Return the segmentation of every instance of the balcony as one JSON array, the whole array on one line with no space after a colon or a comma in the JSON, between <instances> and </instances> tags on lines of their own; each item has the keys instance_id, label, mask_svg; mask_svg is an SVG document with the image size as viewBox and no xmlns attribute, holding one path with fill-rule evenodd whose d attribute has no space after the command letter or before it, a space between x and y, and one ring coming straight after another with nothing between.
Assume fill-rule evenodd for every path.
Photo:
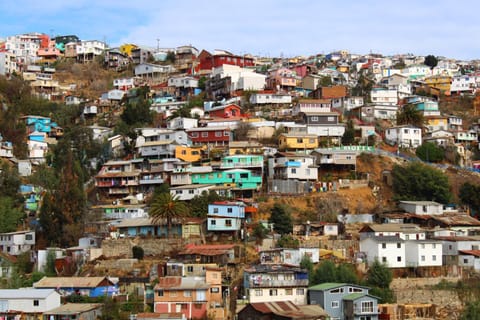
<instances>
[{"instance_id":1,"label":"balcony","mask_svg":"<svg viewBox=\"0 0 480 320\"><path fill-rule=\"evenodd\" d=\"M308 279L304 279L284 280L275 280L264 279L260 280L250 280L248 283L250 288L260 288L281 287L302 287L308 286Z\"/></svg>"},{"instance_id":2,"label":"balcony","mask_svg":"<svg viewBox=\"0 0 480 320\"><path fill-rule=\"evenodd\" d=\"M160 177L144 177L138 182L142 185L149 184L160 184L164 183L164 180Z\"/></svg>"},{"instance_id":3,"label":"balcony","mask_svg":"<svg viewBox=\"0 0 480 320\"><path fill-rule=\"evenodd\" d=\"M227 162L219 164L221 169L242 168L261 167L263 167L263 162L259 161L251 161L253 162L227 163Z\"/></svg>"},{"instance_id":4,"label":"balcony","mask_svg":"<svg viewBox=\"0 0 480 320\"><path fill-rule=\"evenodd\" d=\"M129 194L129 192L128 188L110 188L109 190L109 194L111 195L118 194Z\"/></svg>"},{"instance_id":5,"label":"balcony","mask_svg":"<svg viewBox=\"0 0 480 320\"><path fill-rule=\"evenodd\" d=\"M301 162L297 161L286 161L285 164L285 166L290 167L299 167L301 166Z\"/></svg>"}]
</instances>

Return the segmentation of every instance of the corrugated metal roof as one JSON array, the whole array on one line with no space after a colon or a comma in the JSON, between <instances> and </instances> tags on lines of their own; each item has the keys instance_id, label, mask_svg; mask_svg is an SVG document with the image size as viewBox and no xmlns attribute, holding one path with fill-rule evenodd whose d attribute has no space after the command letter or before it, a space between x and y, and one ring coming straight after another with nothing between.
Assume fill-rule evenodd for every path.
<instances>
[{"instance_id":1,"label":"corrugated metal roof","mask_svg":"<svg viewBox=\"0 0 480 320\"><path fill-rule=\"evenodd\" d=\"M17 289L0 289L0 299L42 299L46 298L52 294L56 294L60 296L54 289L44 289L24 288Z\"/></svg>"},{"instance_id":2,"label":"corrugated metal roof","mask_svg":"<svg viewBox=\"0 0 480 320\"><path fill-rule=\"evenodd\" d=\"M113 284L108 278L104 277L43 277L42 279L32 285L36 288L72 288L70 287L79 288L95 288L99 286L102 281L107 280L112 286Z\"/></svg>"},{"instance_id":3,"label":"corrugated metal roof","mask_svg":"<svg viewBox=\"0 0 480 320\"><path fill-rule=\"evenodd\" d=\"M48 311L43 314L48 315L76 315L93 310L102 308L103 304L97 303L68 303L56 308Z\"/></svg>"}]
</instances>

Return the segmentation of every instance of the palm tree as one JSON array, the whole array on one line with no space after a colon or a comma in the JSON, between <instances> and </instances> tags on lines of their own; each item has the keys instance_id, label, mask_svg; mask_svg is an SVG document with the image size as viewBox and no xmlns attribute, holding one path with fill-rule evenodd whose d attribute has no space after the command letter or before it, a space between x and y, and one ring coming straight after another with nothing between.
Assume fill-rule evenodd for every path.
<instances>
[{"instance_id":1,"label":"palm tree","mask_svg":"<svg viewBox=\"0 0 480 320\"><path fill-rule=\"evenodd\" d=\"M169 237L169 233L173 220L179 220L185 217L189 214L189 209L183 201L178 200L178 197L174 197L169 193L161 193L155 196L152 200L150 204L149 214L154 224L158 225L166 220L167 226L167 238Z\"/></svg>"}]
</instances>

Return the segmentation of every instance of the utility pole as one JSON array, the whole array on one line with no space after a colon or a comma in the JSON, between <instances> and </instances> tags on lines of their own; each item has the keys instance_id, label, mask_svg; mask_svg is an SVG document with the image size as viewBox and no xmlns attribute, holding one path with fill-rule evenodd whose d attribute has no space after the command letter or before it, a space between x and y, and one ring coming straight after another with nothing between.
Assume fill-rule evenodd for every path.
<instances>
[{"instance_id":1,"label":"utility pole","mask_svg":"<svg viewBox=\"0 0 480 320\"><path fill-rule=\"evenodd\" d=\"M158 38L156 39L157 43L157 53L159 51L159 47L160 39Z\"/></svg>"}]
</instances>

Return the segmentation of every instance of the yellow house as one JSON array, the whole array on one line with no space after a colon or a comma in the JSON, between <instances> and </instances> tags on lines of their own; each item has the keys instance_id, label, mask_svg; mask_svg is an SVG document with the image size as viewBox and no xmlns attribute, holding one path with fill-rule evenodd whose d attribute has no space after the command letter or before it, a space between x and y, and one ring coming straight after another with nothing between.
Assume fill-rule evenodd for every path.
<instances>
[{"instance_id":1,"label":"yellow house","mask_svg":"<svg viewBox=\"0 0 480 320\"><path fill-rule=\"evenodd\" d=\"M250 141L233 141L229 142L229 155L248 154L263 154L263 146L261 143Z\"/></svg>"},{"instance_id":2,"label":"yellow house","mask_svg":"<svg viewBox=\"0 0 480 320\"><path fill-rule=\"evenodd\" d=\"M310 134L294 133L288 134L284 133L279 136L279 150L283 151L287 150L292 151L303 151L310 150L318 148L319 144L317 135Z\"/></svg>"},{"instance_id":3,"label":"yellow house","mask_svg":"<svg viewBox=\"0 0 480 320\"><path fill-rule=\"evenodd\" d=\"M206 145L202 145L204 146L176 146L175 151L175 157L183 161L192 162L196 162L201 160L204 152L207 148Z\"/></svg>"},{"instance_id":4,"label":"yellow house","mask_svg":"<svg viewBox=\"0 0 480 320\"><path fill-rule=\"evenodd\" d=\"M450 91L452 79L450 76L442 75L437 75L426 78L425 77L425 82L429 87L440 90L440 92L447 94L450 94Z\"/></svg>"},{"instance_id":5,"label":"yellow house","mask_svg":"<svg viewBox=\"0 0 480 320\"><path fill-rule=\"evenodd\" d=\"M446 130L448 130L448 117L438 116L425 116L424 119L425 126L427 127L429 131Z\"/></svg>"},{"instance_id":6,"label":"yellow house","mask_svg":"<svg viewBox=\"0 0 480 320\"><path fill-rule=\"evenodd\" d=\"M120 46L120 52L129 56L130 58L131 54L131 52L134 48L135 49L139 47L133 44L124 44Z\"/></svg>"},{"instance_id":7,"label":"yellow house","mask_svg":"<svg viewBox=\"0 0 480 320\"><path fill-rule=\"evenodd\" d=\"M202 227L204 220L201 218L192 217L185 219L185 220L182 225L182 237L186 239L192 238L200 238L202 233Z\"/></svg>"}]
</instances>

